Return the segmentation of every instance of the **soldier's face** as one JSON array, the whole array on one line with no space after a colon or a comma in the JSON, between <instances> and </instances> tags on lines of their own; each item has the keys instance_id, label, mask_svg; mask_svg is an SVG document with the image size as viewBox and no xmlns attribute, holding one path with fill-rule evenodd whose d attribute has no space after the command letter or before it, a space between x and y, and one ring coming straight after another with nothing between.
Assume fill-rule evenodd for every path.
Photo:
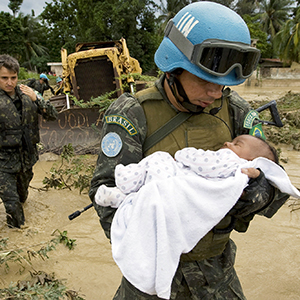
<instances>
[{"instance_id":1,"label":"soldier's face","mask_svg":"<svg viewBox=\"0 0 300 300\"><path fill-rule=\"evenodd\" d=\"M211 104L217 99L218 99L222 96L222 92L223 86L206 81L192 74L185 70L178 76L178 78L182 85L188 98L192 104L197 105L202 107L206 107Z\"/></svg>"},{"instance_id":2,"label":"soldier's face","mask_svg":"<svg viewBox=\"0 0 300 300\"><path fill-rule=\"evenodd\" d=\"M15 88L17 84L18 79L18 75L17 73L6 68L2 66L0 69L0 89L4 90L9 96L13 96L15 92Z\"/></svg>"}]
</instances>

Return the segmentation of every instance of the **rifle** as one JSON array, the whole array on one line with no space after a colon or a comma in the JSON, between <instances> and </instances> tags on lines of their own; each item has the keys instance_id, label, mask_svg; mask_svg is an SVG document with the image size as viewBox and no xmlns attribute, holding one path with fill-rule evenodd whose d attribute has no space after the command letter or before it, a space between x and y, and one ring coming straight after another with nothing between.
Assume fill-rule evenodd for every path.
<instances>
[{"instance_id":1,"label":"rifle","mask_svg":"<svg viewBox=\"0 0 300 300\"><path fill-rule=\"evenodd\" d=\"M93 206L92 202L91 204L85 207L81 210L77 210L77 211L73 213L68 216L69 220L72 220L80 215L81 215L81 213L87 210Z\"/></svg>"}]
</instances>

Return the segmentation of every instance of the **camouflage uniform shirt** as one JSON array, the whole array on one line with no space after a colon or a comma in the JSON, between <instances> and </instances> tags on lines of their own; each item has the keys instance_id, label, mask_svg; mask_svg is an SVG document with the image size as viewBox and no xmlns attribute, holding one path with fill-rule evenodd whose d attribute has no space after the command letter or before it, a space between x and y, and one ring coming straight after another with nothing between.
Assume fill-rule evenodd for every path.
<instances>
[{"instance_id":1,"label":"camouflage uniform shirt","mask_svg":"<svg viewBox=\"0 0 300 300\"><path fill-rule=\"evenodd\" d=\"M21 170L25 171L31 168L35 164L38 159L38 152L35 144L33 144L31 149L34 153L30 153L29 149L24 144L20 147L6 148L0 148L0 172L15 173ZM39 114L47 120L56 120L57 116L57 112L55 108L51 105L49 101L45 101L43 98L39 97L34 103L32 110L28 113ZM19 112L23 109L22 106L24 100L27 99L27 101L32 101L28 96L22 93L18 86L15 94L12 98L6 93L0 89L0 101L3 102L9 99L14 102ZM12 116L16 112L14 111L9 112L0 112L1 113L5 113ZM35 129L38 131L38 128Z\"/></svg>"}]
</instances>

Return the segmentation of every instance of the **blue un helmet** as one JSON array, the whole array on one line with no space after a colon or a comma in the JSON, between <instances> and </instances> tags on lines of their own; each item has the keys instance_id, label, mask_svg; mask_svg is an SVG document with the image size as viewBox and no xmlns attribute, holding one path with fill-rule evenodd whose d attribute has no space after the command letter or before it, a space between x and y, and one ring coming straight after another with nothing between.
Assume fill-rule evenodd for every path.
<instances>
[{"instance_id":1,"label":"blue un helmet","mask_svg":"<svg viewBox=\"0 0 300 300\"><path fill-rule=\"evenodd\" d=\"M221 85L237 85L243 83L253 72L256 68L260 57L260 51L251 46L251 39L248 27L242 18L232 10L221 4L205 1L191 3L179 11L174 18L170 20L165 30L165 36L155 54L155 64L164 72L171 72L179 68L186 70L191 73L204 80Z\"/></svg>"},{"instance_id":2,"label":"blue un helmet","mask_svg":"<svg viewBox=\"0 0 300 300\"><path fill-rule=\"evenodd\" d=\"M56 79L56 83L58 83L62 81L62 78L61 77L57 77Z\"/></svg>"},{"instance_id":3,"label":"blue un helmet","mask_svg":"<svg viewBox=\"0 0 300 300\"><path fill-rule=\"evenodd\" d=\"M43 73L40 74L40 79L46 79L48 81L49 80L47 76Z\"/></svg>"}]
</instances>

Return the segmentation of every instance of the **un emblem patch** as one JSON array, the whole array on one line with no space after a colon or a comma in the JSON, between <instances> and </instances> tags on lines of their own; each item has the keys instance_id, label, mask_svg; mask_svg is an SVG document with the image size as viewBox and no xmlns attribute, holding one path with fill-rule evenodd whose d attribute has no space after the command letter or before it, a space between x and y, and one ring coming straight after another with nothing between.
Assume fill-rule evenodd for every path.
<instances>
[{"instance_id":1,"label":"un emblem patch","mask_svg":"<svg viewBox=\"0 0 300 300\"><path fill-rule=\"evenodd\" d=\"M108 132L110 133L106 134L102 140L101 145L102 152L108 157L113 157L117 156L120 152L122 148L122 141L120 137L117 133L113 132Z\"/></svg>"}]
</instances>

